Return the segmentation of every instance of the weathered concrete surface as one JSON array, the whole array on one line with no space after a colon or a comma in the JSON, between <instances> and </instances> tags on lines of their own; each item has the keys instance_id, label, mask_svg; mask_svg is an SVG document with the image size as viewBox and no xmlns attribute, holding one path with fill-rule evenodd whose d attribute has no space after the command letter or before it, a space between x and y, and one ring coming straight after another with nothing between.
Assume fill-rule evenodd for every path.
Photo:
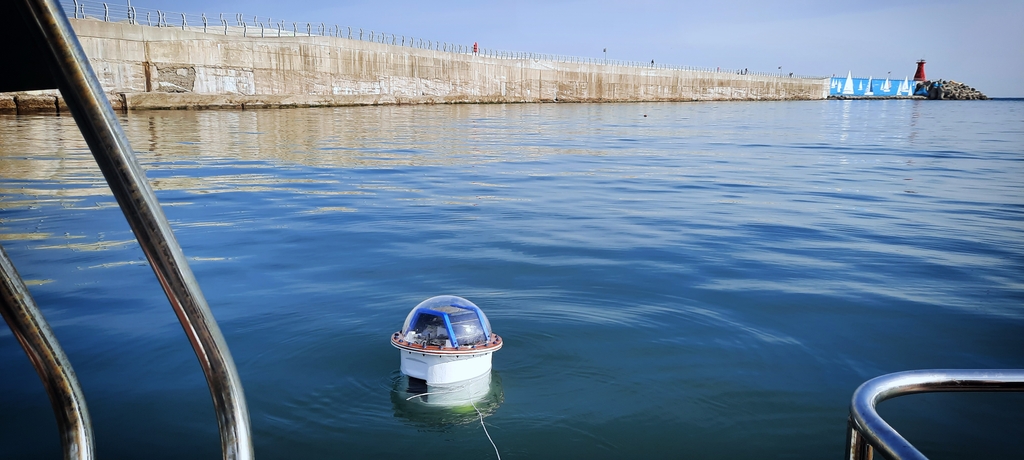
<instances>
[{"instance_id":1,"label":"weathered concrete surface","mask_svg":"<svg viewBox=\"0 0 1024 460\"><path fill-rule=\"evenodd\" d=\"M34 94L18 93L13 97L17 110L17 114L40 113L58 113L57 97L53 95L41 94Z\"/></svg>"},{"instance_id":2,"label":"weathered concrete surface","mask_svg":"<svg viewBox=\"0 0 1024 460\"><path fill-rule=\"evenodd\" d=\"M55 101L57 113L62 114L70 115L70 111L63 98L59 94L55 97Z\"/></svg>"},{"instance_id":3,"label":"weathered concrete surface","mask_svg":"<svg viewBox=\"0 0 1024 460\"><path fill-rule=\"evenodd\" d=\"M70 115L70 110L58 90L37 90L24 92L6 93L0 93L0 114L26 114L51 113L65 115ZM107 93L114 111L123 111L125 106L124 101L125 95L121 93Z\"/></svg>"},{"instance_id":4,"label":"weathered concrete surface","mask_svg":"<svg viewBox=\"0 0 1024 460\"><path fill-rule=\"evenodd\" d=\"M344 96L322 95L254 95L179 93L170 93L150 92L148 93L124 93L127 105L132 109L192 109L225 108L243 109L254 108L313 107L336 106L393 104L406 102L387 95L348 95ZM444 103L443 97L429 102Z\"/></svg>"},{"instance_id":5,"label":"weathered concrete surface","mask_svg":"<svg viewBox=\"0 0 1024 460\"><path fill-rule=\"evenodd\" d=\"M266 38L242 37L98 21L93 19L70 20L105 90L115 103L123 103L128 109L185 108L226 108L435 103L670 101L822 99L828 95L828 80L653 68L527 59L504 59L322 36Z\"/></svg>"},{"instance_id":6,"label":"weathered concrete surface","mask_svg":"<svg viewBox=\"0 0 1024 460\"><path fill-rule=\"evenodd\" d=\"M0 94L0 114L7 113L17 113L17 107L12 94Z\"/></svg>"}]
</instances>

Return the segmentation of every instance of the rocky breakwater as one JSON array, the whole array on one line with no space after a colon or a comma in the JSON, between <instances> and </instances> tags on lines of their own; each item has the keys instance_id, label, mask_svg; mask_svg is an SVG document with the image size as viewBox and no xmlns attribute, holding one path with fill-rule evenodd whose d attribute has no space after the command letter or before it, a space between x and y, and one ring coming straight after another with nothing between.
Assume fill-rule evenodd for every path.
<instances>
[{"instance_id":1,"label":"rocky breakwater","mask_svg":"<svg viewBox=\"0 0 1024 460\"><path fill-rule=\"evenodd\" d=\"M989 98L981 92L961 82L942 80L935 81L926 81L918 83L915 94L919 94L922 89L926 90L928 99L968 100L986 100Z\"/></svg>"}]
</instances>

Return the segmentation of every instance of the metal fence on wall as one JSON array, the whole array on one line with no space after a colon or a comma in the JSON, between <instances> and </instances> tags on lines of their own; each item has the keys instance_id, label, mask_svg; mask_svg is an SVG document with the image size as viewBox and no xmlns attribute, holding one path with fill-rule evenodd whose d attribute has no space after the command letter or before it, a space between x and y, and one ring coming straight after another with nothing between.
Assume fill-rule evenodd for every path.
<instances>
[{"instance_id":1,"label":"metal fence on wall","mask_svg":"<svg viewBox=\"0 0 1024 460\"><path fill-rule=\"evenodd\" d=\"M659 69L744 75L820 79L824 77L764 72L749 72L745 69L737 70L672 65L599 58L500 50L480 48L474 53L473 46L418 38L414 37L322 22L299 22L255 15L221 13L213 15L173 12L133 6L129 0L124 4L75 0L60 0L68 17L80 19L90 18L110 22L117 22L144 26L177 28L188 31L233 36L269 38L322 36L342 39L368 41L383 44L462 54L474 54L496 59L545 61L565 63L603 65L649 69Z\"/></svg>"}]
</instances>

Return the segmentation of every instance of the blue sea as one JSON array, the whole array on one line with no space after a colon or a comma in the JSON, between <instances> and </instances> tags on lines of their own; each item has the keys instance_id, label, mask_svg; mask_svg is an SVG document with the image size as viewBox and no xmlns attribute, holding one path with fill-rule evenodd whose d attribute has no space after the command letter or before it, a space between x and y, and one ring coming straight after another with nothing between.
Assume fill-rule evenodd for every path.
<instances>
[{"instance_id":1,"label":"blue sea","mask_svg":"<svg viewBox=\"0 0 1024 460\"><path fill-rule=\"evenodd\" d=\"M140 111L121 116L123 124L231 349L249 402L256 456L264 459L405 458L546 459L574 458L817 459L844 455L849 398L862 382L885 373L926 368L1024 368L1024 101L881 101L383 106L242 111ZM219 458L221 449L210 395L194 353L71 117L3 115L0 119L0 239L73 364L91 411L98 459ZM493 356L492 388L477 408L432 408L407 402L391 337L418 302L441 293L463 296L483 308L505 346ZM932 459L1019 458L1024 447L1024 393L913 395L882 403L881 415ZM0 326L0 459L61 458L60 440L46 393L22 349L6 327Z\"/></svg>"}]
</instances>

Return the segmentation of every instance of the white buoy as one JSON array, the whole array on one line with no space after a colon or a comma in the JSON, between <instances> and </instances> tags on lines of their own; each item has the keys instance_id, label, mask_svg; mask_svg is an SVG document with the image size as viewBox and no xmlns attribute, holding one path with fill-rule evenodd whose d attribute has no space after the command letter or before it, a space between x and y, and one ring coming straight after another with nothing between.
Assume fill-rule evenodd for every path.
<instances>
[{"instance_id":1,"label":"white buoy","mask_svg":"<svg viewBox=\"0 0 1024 460\"><path fill-rule=\"evenodd\" d=\"M428 388L436 386L446 386L470 380L491 373L491 354L502 347L502 339L492 332L486 316L475 304L461 297L445 295L433 297L422 302L409 313L401 331L394 333L391 338L391 344L401 351L401 373L411 378L422 380Z\"/></svg>"}]
</instances>

